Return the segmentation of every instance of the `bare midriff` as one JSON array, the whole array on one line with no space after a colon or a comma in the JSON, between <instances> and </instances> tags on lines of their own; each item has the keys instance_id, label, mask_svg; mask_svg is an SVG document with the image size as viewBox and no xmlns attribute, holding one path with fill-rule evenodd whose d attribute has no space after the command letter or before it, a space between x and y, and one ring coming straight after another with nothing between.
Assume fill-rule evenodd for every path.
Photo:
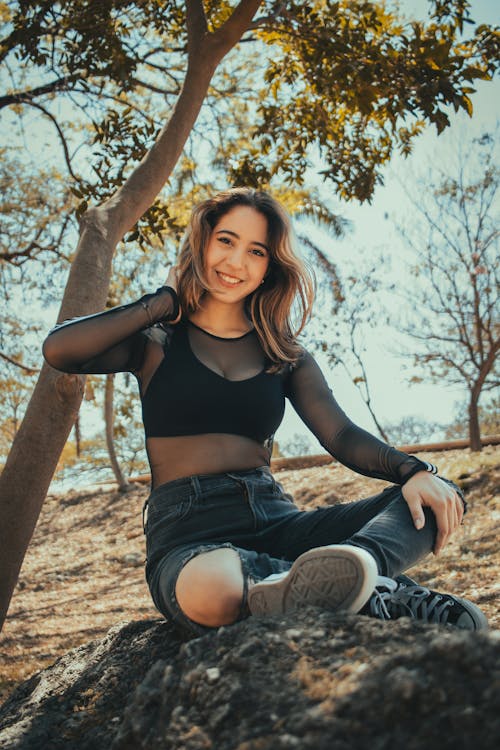
<instances>
[{"instance_id":1,"label":"bare midriff","mask_svg":"<svg viewBox=\"0 0 500 750\"><path fill-rule=\"evenodd\" d=\"M150 437L145 441L151 470L152 488L180 478L201 474L215 474L253 469L270 463L269 449L250 438L230 434L213 433L201 435L168 437Z\"/></svg>"}]
</instances>

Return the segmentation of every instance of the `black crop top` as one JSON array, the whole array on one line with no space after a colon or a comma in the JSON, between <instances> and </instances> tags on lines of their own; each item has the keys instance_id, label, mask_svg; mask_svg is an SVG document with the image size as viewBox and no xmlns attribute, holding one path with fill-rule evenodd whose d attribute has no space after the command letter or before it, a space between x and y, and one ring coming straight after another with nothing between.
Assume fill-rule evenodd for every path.
<instances>
[{"instance_id":1,"label":"black crop top","mask_svg":"<svg viewBox=\"0 0 500 750\"><path fill-rule=\"evenodd\" d=\"M266 362L262 361L262 351L255 332L251 331L238 338L226 339L212 335L188 321L171 327L170 335L164 334L163 341L164 357L150 381L142 400L142 413L146 437L168 437L214 433L221 433L244 436L263 444L272 437L282 421L285 408L283 378L268 374L265 370ZM240 364L247 362L239 377L229 378L213 370L213 361L223 362L225 357L234 358ZM211 353L212 367L202 361L203 356L209 361ZM252 374L252 361L258 371ZM215 349L219 353L215 361Z\"/></svg>"},{"instance_id":2,"label":"black crop top","mask_svg":"<svg viewBox=\"0 0 500 750\"><path fill-rule=\"evenodd\" d=\"M58 325L48 335L43 348L45 359L55 368L70 373L103 373L129 371L136 375L140 388L147 447L154 485L182 476L253 468L270 462L273 436L283 417L285 396L289 399L298 414L328 452L343 464L362 474L402 484L417 472L430 469L427 464L384 443L350 421L338 404L314 358L305 349L298 363L277 374L266 373L268 364L255 331L230 339L215 336L186 320L176 325L167 325L175 316L175 299L170 290L164 287L134 303Z\"/></svg>"}]
</instances>

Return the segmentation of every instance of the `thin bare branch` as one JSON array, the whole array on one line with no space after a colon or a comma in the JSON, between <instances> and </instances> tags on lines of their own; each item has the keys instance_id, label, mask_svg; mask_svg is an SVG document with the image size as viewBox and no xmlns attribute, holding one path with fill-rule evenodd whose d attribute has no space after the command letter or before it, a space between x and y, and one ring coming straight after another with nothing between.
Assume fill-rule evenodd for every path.
<instances>
[{"instance_id":1,"label":"thin bare branch","mask_svg":"<svg viewBox=\"0 0 500 750\"><path fill-rule=\"evenodd\" d=\"M68 170L71 176L76 182L80 181L73 171L71 163L71 160L67 143L65 136L54 115L51 113L43 106L37 102L31 101L23 101L30 106L35 108L42 112L53 124L55 127L62 145L64 157Z\"/></svg>"},{"instance_id":2,"label":"thin bare branch","mask_svg":"<svg viewBox=\"0 0 500 750\"><path fill-rule=\"evenodd\" d=\"M0 357L9 363L25 371L30 374L37 374L40 369L32 368L24 364L13 359L4 353L5 352L0 351Z\"/></svg>"},{"instance_id":3,"label":"thin bare branch","mask_svg":"<svg viewBox=\"0 0 500 750\"><path fill-rule=\"evenodd\" d=\"M155 93L158 93L166 96L170 95L174 96L179 94L180 88L180 84L177 90L168 89L157 86L135 77L130 80L136 85L140 86Z\"/></svg>"},{"instance_id":4,"label":"thin bare branch","mask_svg":"<svg viewBox=\"0 0 500 750\"><path fill-rule=\"evenodd\" d=\"M81 79L82 73L77 73L70 76L64 76L44 85L32 89L24 92L19 92L2 96L0 98L0 108L14 104L25 103L29 103L34 99L44 95L61 91L69 90L73 84L77 82Z\"/></svg>"}]
</instances>

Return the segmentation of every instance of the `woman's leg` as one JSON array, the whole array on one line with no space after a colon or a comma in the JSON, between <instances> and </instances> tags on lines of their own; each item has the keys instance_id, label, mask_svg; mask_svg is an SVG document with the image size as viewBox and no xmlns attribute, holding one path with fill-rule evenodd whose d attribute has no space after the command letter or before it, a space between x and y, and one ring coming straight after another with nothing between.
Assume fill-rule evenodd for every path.
<instances>
[{"instance_id":1,"label":"woman's leg","mask_svg":"<svg viewBox=\"0 0 500 750\"><path fill-rule=\"evenodd\" d=\"M261 544L267 529L301 513L289 497L285 497L268 470L253 470L218 476L194 477L164 485L153 492L148 502L146 529L148 557L146 575L153 599L159 611L189 632L202 633L208 628L229 623L248 615L247 596L249 586L274 574L287 573L294 561ZM337 549L315 554L297 562L285 587L281 586L272 594L278 611L284 611L295 604L308 603L335 609L353 609L362 606L373 589L377 569L367 553L357 548Z\"/></svg>"},{"instance_id":2,"label":"woman's leg","mask_svg":"<svg viewBox=\"0 0 500 750\"><path fill-rule=\"evenodd\" d=\"M346 543L359 546L371 553L376 560L379 574L385 576L393 578L414 565L433 551L437 533L437 526L435 516L429 508L424 508L425 522L423 529L416 529L407 504L398 488L397 495L387 507L364 525L347 539Z\"/></svg>"},{"instance_id":3,"label":"woman's leg","mask_svg":"<svg viewBox=\"0 0 500 750\"><path fill-rule=\"evenodd\" d=\"M251 614L280 613L306 605L321 606L332 610L357 612L365 604L375 587L377 572L373 559L367 552L354 546L336 545L307 551L294 562L272 557L266 553L235 547L229 543L175 548L161 561L149 581L153 600L160 611L185 631L199 635L212 628L233 623Z\"/></svg>"},{"instance_id":4,"label":"woman's leg","mask_svg":"<svg viewBox=\"0 0 500 750\"><path fill-rule=\"evenodd\" d=\"M294 563L268 558L275 576L284 573L283 579L272 587L272 603L267 595L259 598L254 594L252 598L252 612L271 610L282 611L308 604L357 612L371 594L375 585L376 573L375 565L369 555L361 550L342 545L317 550L311 550ZM240 619L247 592L259 580L256 568L262 568L261 556L242 550L219 548L198 555L185 564L180 571L175 586L175 596L177 603L185 616L200 625L214 627L230 624ZM251 576L253 570L255 578Z\"/></svg>"},{"instance_id":5,"label":"woman's leg","mask_svg":"<svg viewBox=\"0 0 500 750\"><path fill-rule=\"evenodd\" d=\"M186 633L201 635L211 628L241 620L249 615L247 600L249 586L255 581L289 570L292 562L272 557L268 554L238 547L226 541L225 543L184 544L171 550L149 571L148 582L154 603L160 612Z\"/></svg>"},{"instance_id":6,"label":"woman's leg","mask_svg":"<svg viewBox=\"0 0 500 750\"><path fill-rule=\"evenodd\" d=\"M181 569L175 585L175 596L180 608L189 619L203 626L216 627L232 623L238 619L242 604L244 589L244 578L240 558L236 549L222 548L203 553L193 558Z\"/></svg>"},{"instance_id":7,"label":"woman's leg","mask_svg":"<svg viewBox=\"0 0 500 750\"><path fill-rule=\"evenodd\" d=\"M410 579L398 575L431 552L434 546L437 532L436 520L431 510L425 507L425 526L418 531L415 527L410 513L399 486L388 488L377 496L356 502L301 513L270 530L274 538L268 540L279 555L283 554L292 559L309 549L313 550L324 545L347 545L351 548L360 547L376 561L379 574L374 591L360 612L382 619L395 619L406 616L424 621L449 624L462 629L477 630L488 628L487 619L478 607L466 599L430 590L417 585Z\"/></svg>"},{"instance_id":8,"label":"woman's leg","mask_svg":"<svg viewBox=\"0 0 500 750\"><path fill-rule=\"evenodd\" d=\"M399 487L390 487L377 496L353 503L294 514L261 530L254 540L259 551L216 545L209 550L191 551L181 567L170 564L164 566L164 573L159 579L160 598L165 602L173 598L168 592L173 584L175 604L188 621L204 627L216 627L234 622L248 612L246 603L249 586L277 573L288 573L295 558L316 547L327 547L327 551L307 556L287 579L269 589L259 604L255 591L252 597L252 611L263 611L266 607L280 611L290 606L311 603L356 611L367 599L366 584L374 586L370 561L366 559L366 552L378 563L378 571L384 575L394 575L409 565L432 549L435 527L431 513L425 530L419 532L415 529ZM416 538L408 545L408 534L402 534L401 529L409 525ZM259 497L257 492L254 498L256 513L260 516ZM352 546L366 551L356 553ZM388 546L387 538L396 540ZM174 582L171 572L177 570ZM268 497L265 503L269 514Z\"/></svg>"},{"instance_id":9,"label":"woman's leg","mask_svg":"<svg viewBox=\"0 0 500 750\"><path fill-rule=\"evenodd\" d=\"M308 549L333 544L344 544L357 546L369 552L376 561L379 574L393 577L410 567L432 551L437 530L434 515L429 509L425 509L426 523L422 530L415 529L412 518L399 486L391 486L373 497L353 502L303 512L270 529L268 541L275 553L293 560Z\"/></svg>"}]
</instances>

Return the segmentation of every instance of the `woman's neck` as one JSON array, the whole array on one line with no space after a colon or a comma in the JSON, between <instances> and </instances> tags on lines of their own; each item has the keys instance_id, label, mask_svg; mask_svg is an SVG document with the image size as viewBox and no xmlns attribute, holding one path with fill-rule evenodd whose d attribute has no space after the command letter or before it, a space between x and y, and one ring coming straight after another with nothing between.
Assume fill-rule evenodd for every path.
<instances>
[{"instance_id":1,"label":"woman's neck","mask_svg":"<svg viewBox=\"0 0 500 750\"><path fill-rule=\"evenodd\" d=\"M245 314L244 307L244 301L240 304L227 304L221 303L211 297L204 297L200 306L194 313L189 316L193 323L206 330L216 335L227 336L239 335L248 332L251 328L251 324Z\"/></svg>"}]
</instances>

